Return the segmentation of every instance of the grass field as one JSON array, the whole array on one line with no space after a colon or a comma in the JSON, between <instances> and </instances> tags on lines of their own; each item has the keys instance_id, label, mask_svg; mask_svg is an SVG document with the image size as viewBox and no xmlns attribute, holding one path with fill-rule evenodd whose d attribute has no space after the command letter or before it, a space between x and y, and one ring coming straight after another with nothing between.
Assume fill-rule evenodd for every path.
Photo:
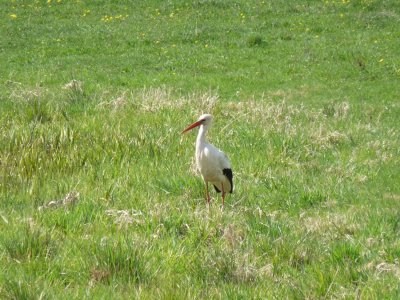
<instances>
[{"instance_id":1,"label":"grass field","mask_svg":"<svg viewBox=\"0 0 400 300\"><path fill-rule=\"evenodd\" d=\"M0 7L0 299L128 299L220 299L298 298L395 299L400 297L400 2L393 0L274 1L214 0L184 1L105 1L63 0L33 1L3 0ZM228 154L233 165L235 192L227 198L222 212L220 198L214 192L210 208L205 204L203 184L193 165L195 132L181 137L180 132L203 112L213 113L215 120L208 139Z\"/></svg>"}]
</instances>

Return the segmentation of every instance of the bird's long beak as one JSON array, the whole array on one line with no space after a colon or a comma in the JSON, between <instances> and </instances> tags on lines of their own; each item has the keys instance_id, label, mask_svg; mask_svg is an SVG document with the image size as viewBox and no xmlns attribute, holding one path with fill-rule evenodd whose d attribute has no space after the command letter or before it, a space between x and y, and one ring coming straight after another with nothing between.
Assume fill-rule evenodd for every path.
<instances>
[{"instance_id":1,"label":"bird's long beak","mask_svg":"<svg viewBox=\"0 0 400 300\"><path fill-rule=\"evenodd\" d=\"M202 124L202 120L198 121L194 123L189 126L184 130L180 133L182 134L185 133L190 130L201 125Z\"/></svg>"}]
</instances>

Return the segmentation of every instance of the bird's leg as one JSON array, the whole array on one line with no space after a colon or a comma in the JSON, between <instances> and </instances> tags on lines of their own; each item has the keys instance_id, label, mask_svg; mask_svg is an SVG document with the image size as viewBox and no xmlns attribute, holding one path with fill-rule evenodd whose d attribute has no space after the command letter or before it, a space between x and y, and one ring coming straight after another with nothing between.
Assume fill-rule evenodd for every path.
<instances>
[{"instance_id":1,"label":"bird's leg","mask_svg":"<svg viewBox=\"0 0 400 300\"><path fill-rule=\"evenodd\" d=\"M208 204L210 204L210 197L208 187L208 183L209 182L205 181L206 193L206 199Z\"/></svg>"},{"instance_id":2,"label":"bird's leg","mask_svg":"<svg viewBox=\"0 0 400 300\"><path fill-rule=\"evenodd\" d=\"M224 205L225 193L223 184L221 181L222 192L221 190L222 194L221 192L222 198L222 207L224 207Z\"/></svg>"}]
</instances>

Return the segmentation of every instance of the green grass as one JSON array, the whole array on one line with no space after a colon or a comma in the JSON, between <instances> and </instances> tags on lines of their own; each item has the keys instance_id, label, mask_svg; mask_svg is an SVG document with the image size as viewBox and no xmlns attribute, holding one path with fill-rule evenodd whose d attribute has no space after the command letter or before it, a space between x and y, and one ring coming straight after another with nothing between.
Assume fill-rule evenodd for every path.
<instances>
[{"instance_id":1,"label":"green grass","mask_svg":"<svg viewBox=\"0 0 400 300\"><path fill-rule=\"evenodd\" d=\"M0 200L0 299L94 298L233 299L271 298L398 298L400 274L400 128L400 59L398 24L400 17L400 5L395 1L125 1L3 1L0 5ZM180 132L203 112L212 113L216 119L208 138L228 154L233 164L235 192L227 198L225 208L221 212L221 200L215 192L209 209L205 204L203 183L194 170L193 162L195 133L181 136Z\"/></svg>"}]
</instances>

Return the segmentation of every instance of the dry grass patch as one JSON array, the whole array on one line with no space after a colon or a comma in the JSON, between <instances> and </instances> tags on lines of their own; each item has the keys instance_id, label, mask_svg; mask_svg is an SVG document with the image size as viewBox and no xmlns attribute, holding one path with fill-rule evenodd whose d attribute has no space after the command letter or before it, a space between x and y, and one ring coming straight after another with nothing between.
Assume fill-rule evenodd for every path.
<instances>
[{"instance_id":1,"label":"dry grass patch","mask_svg":"<svg viewBox=\"0 0 400 300\"><path fill-rule=\"evenodd\" d=\"M230 111L234 112L235 116L245 118L252 122L260 123L261 121L262 124L267 123L273 126L280 127L284 125L288 125L293 117L298 116L304 113L304 109L302 105L293 105L289 104L284 100L277 102L266 102L262 101L248 100L249 101L237 102L230 102L226 104Z\"/></svg>"},{"instance_id":2,"label":"dry grass patch","mask_svg":"<svg viewBox=\"0 0 400 300\"><path fill-rule=\"evenodd\" d=\"M9 95L8 96L10 100L15 101L28 102L40 99L43 99L48 97L49 91L48 89L37 85L34 87L26 87L19 83L13 83L8 86Z\"/></svg>"},{"instance_id":3,"label":"dry grass patch","mask_svg":"<svg viewBox=\"0 0 400 300\"><path fill-rule=\"evenodd\" d=\"M394 263L382 262L378 263L375 267L376 276L380 278L383 273L390 273L392 274L400 280L400 266L399 261L397 258Z\"/></svg>"},{"instance_id":4,"label":"dry grass patch","mask_svg":"<svg viewBox=\"0 0 400 300\"><path fill-rule=\"evenodd\" d=\"M142 112L151 113L156 113L166 109L169 110L180 110L189 111L189 114L195 118L204 113L214 113L219 101L218 95L213 93L193 94L186 95L184 96L176 94L173 89L162 87L159 88L147 88L131 91L126 90L119 93L106 92L101 95L99 103L97 106L98 109L104 109L116 112L128 106L131 106Z\"/></svg>"},{"instance_id":5,"label":"dry grass patch","mask_svg":"<svg viewBox=\"0 0 400 300\"><path fill-rule=\"evenodd\" d=\"M63 89L68 91L79 92L83 92L83 83L80 81L74 79L69 82L63 85L62 88Z\"/></svg>"},{"instance_id":6,"label":"dry grass patch","mask_svg":"<svg viewBox=\"0 0 400 300\"><path fill-rule=\"evenodd\" d=\"M349 139L346 134L340 133L342 132L336 131L326 132L326 130L321 127L319 131L320 132L312 133L311 137L311 141L320 149L323 150L331 148L338 145L343 144L349 141Z\"/></svg>"},{"instance_id":7,"label":"dry grass patch","mask_svg":"<svg viewBox=\"0 0 400 300\"><path fill-rule=\"evenodd\" d=\"M107 100L103 100L98 104L96 106L97 108L102 109L108 109L112 111L112 112L116 112L124 108L130 103L132 103L133 95L132 97L132 92L124 91L120 94L120 95L116 96L110 100L106 99ZM112 96L107 94L100 97L103 98L108 98Z\"/></svg>"},{"instance_id":8,"label":"dry grass patch","mask_svg":"<svg viewBox=\"0 0 400 300\"><path fill-rule=\"evenodd\" d=\"M383 196L384 199L392 200L396 201L400 201L400 195L396 194L393 194L385 193Z\"/></svg>"},{"instance_id":9,"label":"dry grass patch","mask_svg":"<svg viewBox=\"0 0 400 300\"><path fill-rule=\"evenodd\" d=\"M74 205L78 202L80 195L80 193L76 191L72 191L66 195L62 198L57 200L52 200L42 206L39 206L38 210L53 209L58 207L62 207L67 208Z\"/></svg>"},{"instance_id":10,"label":"dry grass patch","mask_svg":"<svg viewBox=\"0 0 400 300\"><path fill-rule=\"evenodd\" d=\"M331 240L339 236L353 235L362 226L359 221L354 219L354 210L349 211L340 213L329 213L321 215L308 216L304 216L301 218L303 221L305 231L311 233L326 236L324 237L330 236Z\"/></svg>"},{"instance_id":11,"label":"dry grass patch","mask_svg":"<svg viewBox=\"0 0 400 300\"><path fill-rule=\"evenodd\" d=\"M144 215L142 211L138 211L133 209L129 210L123 210L109 209L105 211L106 215L114 219L114 223L121 227L125 227L132 224L143 224L145 223L145 219Z\"/></svg>"}]
</instances>

